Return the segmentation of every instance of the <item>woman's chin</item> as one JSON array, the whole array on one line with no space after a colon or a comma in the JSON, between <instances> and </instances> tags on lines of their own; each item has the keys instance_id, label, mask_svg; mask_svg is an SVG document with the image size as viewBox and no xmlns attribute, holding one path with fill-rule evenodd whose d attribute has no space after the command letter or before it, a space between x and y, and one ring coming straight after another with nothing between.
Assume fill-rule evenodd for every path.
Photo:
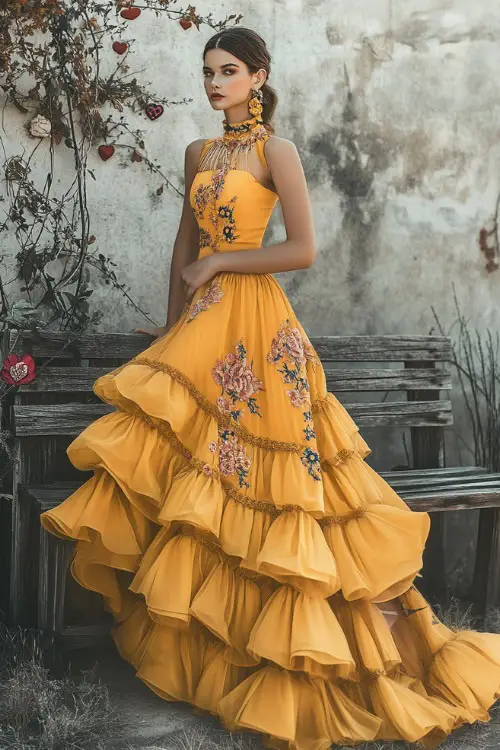
<instances>
[{"instance_id":1,"label":"woman's chin","mask_svg":"<svg viewBox=\"0 0 500 750\"><path fill-rule=\"evenodd\" d=\"M210 100L211 107L215 110L223 110L226 106L225 101L225 97L224 99L218 100Z\"/></svg>"}]
</instances>

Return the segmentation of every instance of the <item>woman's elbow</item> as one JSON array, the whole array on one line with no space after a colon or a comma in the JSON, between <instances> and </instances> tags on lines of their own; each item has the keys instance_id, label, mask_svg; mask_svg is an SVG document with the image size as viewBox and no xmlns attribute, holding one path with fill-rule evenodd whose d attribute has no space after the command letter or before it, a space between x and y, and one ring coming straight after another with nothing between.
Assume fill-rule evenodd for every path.
<instances>
[{"instance_id":1,"label":"woman's elbow","mask_svg":"<svg viewBox=\"0 0 500 750\"><path fill-rule=\"evenodd\" d=\"M308 268L312 266L316 260L317 252L316 244L312 244L308 244L306 248L303 256L304 268Z\"/></svg>"}]
</instances>

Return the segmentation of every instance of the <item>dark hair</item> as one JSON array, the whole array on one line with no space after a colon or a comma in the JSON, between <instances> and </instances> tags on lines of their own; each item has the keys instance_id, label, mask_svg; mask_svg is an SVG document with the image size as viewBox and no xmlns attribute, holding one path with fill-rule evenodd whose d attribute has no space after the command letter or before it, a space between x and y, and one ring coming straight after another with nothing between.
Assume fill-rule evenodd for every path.
<instances>
[{"instance_id":1,"label":"dark hair","mask_svg":"<svg viewBox=\"0 0 500 750\"><path fill-rule=\"evenodd\" d=\"M264 41L256 32L251 29L243 27L232 27L221 31L212 36L206 43L203 53L203 59L209 50L219 48L223 49L232 54L246 64L252 74L263 68L267 74L266 83L260 88L263 95L263 105L262 119L265 126L270 132L274 132L271 120L278 101L277 93L267 82L269 78L271 67L271 57Z\"/></svg>"}]
</instances>

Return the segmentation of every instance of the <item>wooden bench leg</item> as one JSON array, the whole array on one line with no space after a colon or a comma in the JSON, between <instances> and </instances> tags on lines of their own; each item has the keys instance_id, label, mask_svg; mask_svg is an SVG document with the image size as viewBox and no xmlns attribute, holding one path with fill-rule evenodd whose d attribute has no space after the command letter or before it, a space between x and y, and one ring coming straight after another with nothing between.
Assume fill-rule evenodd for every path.
<instances>
[{"instance_id":1,"label":"wooden bench leg","mask_svg":"<svg viewBox=\"0 0 500 750\"><path fill-rule=\"evenodd\" d=\"M446 532L446 519L444 513L431 513L431 527L423 557L424 562L423 577L417 580L417 587L421 587L422 593L433 604L443 604L447 602L449 594L446 582L445 567ZM425 427L411 428L411 436L413 469L426 469L444 467L444 430L440 427L429 426ZM407 401L427 401L439 399L439 391L435 390L407 391ZM408 368L436 369L436 362L429 360L420 361L405 361L404 366Z\"/></svg>"},{"instance_id":2,"label":"wooden bench leg","mask_svg":"<svg viewBox=\"0 0 500 750\"><path fill-rule=\"evenodd\" d=\"M12 505L12 537L10 583L9 620L10 624L32 627L36 625L36 585L39 560L38 539L39 511L30 498L21 490L14 494Z\"/></svg>"},{"instance_id":3,"label":"wooden bench leg","mask_svg":"<svg viewBox=\"0 0 500 750\"><path fill-rule=\"evenodd\" d=\"M64 613L66 578L69 565L74 549L74 542L57 538L40 526L40 552L39 557L40 563L38 585L38 627L48 634L60 634L64 627Z\"/></svg>"},{"instance_id":4,"label":"wooden bench leg","mask_svg":"<svg viewBox=\"0 0 500 750\"><path fill-rule=\"evenodd\" d=\"M445 554L446 536L445 513L441 512L430 513L431 527L423 555L424 566L421 579L417 579L416 584L431 604L443 604L447 603L449 595L445 574Z\"/></svg>"},{"instance_id":5,"label":"wooden bench leg","mask_svg":"<svg viewBox=\"0 0 500 750\"><path fill-rule=\"evenodd\" d=\"M483 618L489 607L500 607L500 508L484 508L480 512L472 595L474 614Z\"/></svg>"}]
</instances>

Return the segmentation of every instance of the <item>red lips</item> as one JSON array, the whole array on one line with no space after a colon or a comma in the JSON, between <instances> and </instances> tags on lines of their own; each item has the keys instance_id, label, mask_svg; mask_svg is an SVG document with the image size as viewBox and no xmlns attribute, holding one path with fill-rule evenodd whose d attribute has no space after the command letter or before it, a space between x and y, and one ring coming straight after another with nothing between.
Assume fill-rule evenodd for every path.
<instances>
[{"instance_id":1,"label":"red lips","mask_svg":"<svg viewBox=\"0 0 500 750\"><path fill-rule=\"evenodd\" d=\"M211 99L216 100L224 98L223 95L217 94L213 94L212 96L211 94Z\"/></svg>"}]
</instances>

